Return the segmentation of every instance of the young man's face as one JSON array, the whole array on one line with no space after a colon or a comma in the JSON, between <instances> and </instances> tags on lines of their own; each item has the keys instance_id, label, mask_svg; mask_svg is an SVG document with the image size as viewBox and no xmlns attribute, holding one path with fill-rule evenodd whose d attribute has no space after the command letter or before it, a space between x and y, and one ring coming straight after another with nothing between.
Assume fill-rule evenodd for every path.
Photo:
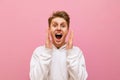
<instances>
[{"instance_id":1,"label":"young man's face","mask_svg":"<svg viewBox=\"0 0 120 80\"><path fill-rule=\"evenodd\" d=\"M58 17L54 18L53 18L50 25L50 29L49 27L51 33L52 41L55 46L59 48L60 47L65 44L65 40L69 30L66 20L62 18Z\"/></svg>"}]
</instances>

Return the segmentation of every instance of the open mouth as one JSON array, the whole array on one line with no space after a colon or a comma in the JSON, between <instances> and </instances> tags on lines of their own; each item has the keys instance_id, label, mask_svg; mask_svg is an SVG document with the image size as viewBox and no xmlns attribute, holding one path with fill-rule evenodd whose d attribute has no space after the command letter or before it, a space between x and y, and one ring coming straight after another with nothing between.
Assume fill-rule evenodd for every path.
<instances>
[{"instance_id":1,"label":"open mouth","mask_svg":"<svg viewBox=\"0 0 120 80\"><path fill-rule=\"evenodd\" d=\"M62 34L55 34L55 36L57 39L61 39L62 38Z\"/></svg>"}]
</instances>

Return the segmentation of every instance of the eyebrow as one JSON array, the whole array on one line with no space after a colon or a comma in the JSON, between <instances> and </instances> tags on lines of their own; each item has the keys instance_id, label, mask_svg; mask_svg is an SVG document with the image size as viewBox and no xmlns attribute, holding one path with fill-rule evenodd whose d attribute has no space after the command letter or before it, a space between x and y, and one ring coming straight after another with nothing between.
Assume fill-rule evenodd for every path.
<instances>
[{"instance_id":1,"label":"eyebrow","mask_svg":"<svg viewBox=\"0 0 120 80\"><path fill-rule=\"evenodd\" d=\"M65 22L60 23L63 24L65 24Z\"/></svg>"},{"instance_id":2,"label":"eyebrow","mask_svg":"<svg viewBox=\"0 0 120 80\"><path fill-rule=\"evenodd\" d=\"M51 22L54 23L59 24L55 21ZM63 24L65 24L65 22L60 23Z\"/></svg>"},{"instance_id":3,"label":"eyebrow","mask_svg":"<svg viewBox=\"0 0 120 80\"><path fill-rule=\"evenodd\" d=\"M56 22L52 22L52 24L59 24Z\"/></svg>"}]
</instances>

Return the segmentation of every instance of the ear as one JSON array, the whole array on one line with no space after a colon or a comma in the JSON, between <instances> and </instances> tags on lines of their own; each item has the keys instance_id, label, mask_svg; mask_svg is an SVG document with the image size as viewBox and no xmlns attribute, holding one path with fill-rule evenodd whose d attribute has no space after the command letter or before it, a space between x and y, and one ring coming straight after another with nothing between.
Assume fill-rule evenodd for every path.
<instances>
[{"instance_id":1,"label":"ear","mask_svg":"<svg viewBox=\"0 0 120 80\"><path fill-rule=\"evenodd\" d=\"M70 31L68 27L67 34L69 34L69 30Z\"/></svg>"},{"instance_id":2,"label":"ear","mask_svg":"<svg viewBox=\"0 0 120 80\"><path fill-rule=\"evenodd\" d=\"M50 30L50 27L48 25L48 30Z\"/></svg>"},{"instance_id":3,"label":"ear","mask_svg":"<svg viewBox=\"0 0 120 80\"><path fill-rule=\"evenodd\" d=\"M69 35L69 30L68 28L67 35Z\"/></svg>"},{"instance_id":4,"label":"ear","mask_svg":"<svg viewBox=\"0 0 120 80\"><path fill-rule=\"evenodd\" d=\"M50 34L50 27L48 27L48 30Z\"/></svg>"}]
</instances>

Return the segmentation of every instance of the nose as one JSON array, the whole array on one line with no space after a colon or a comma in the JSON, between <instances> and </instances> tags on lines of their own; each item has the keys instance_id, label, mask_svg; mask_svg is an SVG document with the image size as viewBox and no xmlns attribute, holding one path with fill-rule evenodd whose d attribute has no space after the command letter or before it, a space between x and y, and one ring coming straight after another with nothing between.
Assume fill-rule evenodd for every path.
<instances>
[{"instance_id":1,"label":"nose","mask_svg":"<svg viewBox=\"0 0 120 80\"><path fill-rule=\"evenodd\" d=\"M59 26L57 26L57 30L61 30L61 27Z\"/></svg>"}]
</instances>

